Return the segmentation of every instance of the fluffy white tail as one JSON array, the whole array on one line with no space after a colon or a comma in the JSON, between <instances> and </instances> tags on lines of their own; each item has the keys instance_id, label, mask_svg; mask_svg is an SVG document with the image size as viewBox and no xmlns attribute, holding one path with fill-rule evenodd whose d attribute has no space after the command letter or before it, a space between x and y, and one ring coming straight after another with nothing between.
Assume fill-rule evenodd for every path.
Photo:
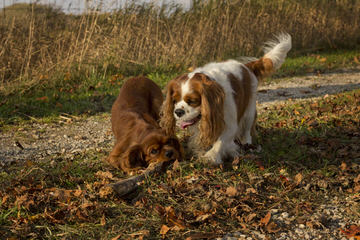
<instances>
[{"instance_id":1,"label":"fluffy white tail","mask_svg":"<svg viewBox=\"0 0 360 240\"><path fill-rule=\"evenodd\" d=\"M269 75L275 71L275 70L279 69L285 60L288 52L292 48L291 37L288 33L282 33L277 35L274 40L269 41L265 43L264 50L265 53L263 57L257 60L251 61L245 65L259 78L259 80Z\"/></svg>"},{"instance_id":2,"label":"fluffy white tail","mask_svg":"<svg viewBox=\"0 0 360 240\"><path fill-rule=\"evenodd\" d=\"M269 41L265 43L264 50L265 54L263 58L270 58L273 64L273 67L275 70L281 67L288 53L292 46L291 40L291 36L289 34L285 33L280 33L282 34L277 35L274 40Z\"/></svg>"}]
</instances>

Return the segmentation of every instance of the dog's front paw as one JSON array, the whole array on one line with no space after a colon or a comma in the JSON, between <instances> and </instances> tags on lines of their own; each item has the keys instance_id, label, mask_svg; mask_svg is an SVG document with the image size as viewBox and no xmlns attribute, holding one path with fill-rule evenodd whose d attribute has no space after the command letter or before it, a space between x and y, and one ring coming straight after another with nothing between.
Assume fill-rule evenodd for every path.
<instances>
[{"instance_id":1,"label":"dog's front paw","mask_svg":"<svg viewBox=\"0 0 360 240\"><path fill-rule=\"evenodd\" d=\"M205 155L203 156L207 161L207 162L211 164L211 165L218 166L222 164L223 164L223 162L221 156L218 152L213 150L214 149L212 149L205 153Z\"/></svg>"}]
</instances>

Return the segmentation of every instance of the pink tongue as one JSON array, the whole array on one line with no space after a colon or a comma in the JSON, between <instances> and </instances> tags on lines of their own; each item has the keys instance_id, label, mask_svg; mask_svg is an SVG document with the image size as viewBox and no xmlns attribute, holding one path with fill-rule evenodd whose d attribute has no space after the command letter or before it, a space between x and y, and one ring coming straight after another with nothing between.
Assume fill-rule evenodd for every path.
<instances>
[{"instance_id":1,"label":"pink tongue","mask_svg":"<svg viewBox=\"0 0 360 240\"><path fill-rule=\"evenodd\" d=\"M185 122L181 122L180 126L183 130L184 129L189 126L193 124L195 122L193 121L183 121Z\"/></svg>"}]
</instances>

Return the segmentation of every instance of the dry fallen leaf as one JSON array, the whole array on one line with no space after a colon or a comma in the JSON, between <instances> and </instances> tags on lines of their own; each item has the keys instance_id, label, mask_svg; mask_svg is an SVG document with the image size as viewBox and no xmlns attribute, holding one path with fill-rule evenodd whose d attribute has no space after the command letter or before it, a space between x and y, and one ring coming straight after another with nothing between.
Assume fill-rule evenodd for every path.
<instances>
[{"instance_id":1,"label":"dry fallen leaf","mask_svg":"<svg viewBox=\"0 0 360 240\"><path fill-rule=\"evenodd\" d=\"M356 178L354 180L355 184L356 183L360 182L360 174L358 174Z\"/></svg>"},{"instance_id":2,"label":"dry fallen leaf","mask_svg":"<svg viewBox=\"0 0 360 240\"><path fill-rule=\"evenodd\" d=\"M249 214L246 218L246 222L249 222L257 216L257 214L256 213L253 213Z\"/></svg>"},{"instance_id":3,"label":"dry fallen leaf","mask_svg":"<svg viewBox=\"0 0 360 240\"><path fill-rule=\"evenodd\" d=\"M103 214L100 221L100 225L102 226L106 225L106 219L105 214Z\"/></svg>"},{"instance_id":4,"label":"dry fallen leaf","mask_svg":"<svg viewBox=\"0 0 360 240\"><path fill-rule=\"evenodd\" d=\"M99 171L95 173L95 177L96 176L102 179L113 179L113 176L111 172L105 171L107 172L101 171Z\"/></svg>"},{"instance_id":5,"label":"dry fallen leaf","mask_svg":"<svg viewBox=\"0 0 360 240\"><path fill-rule=\"evenodd\" d=\"M118 240L121 236L123 234L120 234L115 237L110 240Z\"/></svg>"},{"instance_id":6,"label":"dry fallen leaf","mask_svg":"<svg viewBox=\"0 0 360 240\"><path fill-rule=\"evenodd\" d=\"M197 216L197 217L195 221L198 222L202 222L209 218L211 215L209 214L204 214Z\"/></svg>"},{"instance_id":7,"label":"dry fallen leaf","mask_svg":"<svg viewBox=\"0 0 360 240\"><path fill-rule=\"evenodd\" d=\"M301 173L298 173L294 178L296 185L299 185L301 182L303 178L303 177Z\"/></svg>"},{"instance_id":8,"label":"dry fallen leaf","mask_svg":"<svg viewBox=\"0 0 360 240\"><path fill-rule=\"evenodd\" d=\"M271 217L271 212L269 211L265 216L265 217L260 220L260 222L261 224L266 226L269 222Z\"/></svg>"},{"instance_id":9,"label":"dry fallen leaf","mask_svg":"<svg viewBox=\"0 0 360 240\"><path fill-rule=\"evenodd\" d=\"M179 162L177 159L173 164L173 171L177 170L178 168L179 170Z\"/></svg>"},{"instance_id":10,"label":"dry fallen leaf","mask_svg":"<svg viewBox=\"0 0 360 240\"><path fill-rule=\"evenodd\" d=\"M340 169L343 171L345 171L347 167L347 164L344 162L342 162L340 166Z\"/></svg>"},{"instance_id":11,"label":"dry fallen leaf","mask_svg":"<svg viewBox=\"0 0 360 240\"><path fill-rule=\"evenodd\" d=\"M233 197L237 195L237 189L231 186L229 187L227 187L226 191L226 195L229 195L227 196Z\"/></svg>"},{"instance_id":12,"label":"dry fallen leaf","mask_svg":"<svg viewBox=\"0 0 360 240\"><path fill-rule=\"evenodd\" d=\"M100 197L103 198L107 197L108 195L112 194L113 191L111 187L107 186L104 186L100 188L99 193Z\"/></svg>"},{"instance_id":13,"label":"dry fallen leaf","mask_svg":"<svg viewBox=\"0 0 360 240\"><path fill-rule=\"evenodd\" d=\"M275 233L281 230L276 223L272 222L270 223L266 226L266 228L267 232L271 233Z\"/></svg>"},{"instance_id":14,"label":"dry fallen leaf","mask_svg":"<svg viewBox=\"0 0 360 240\"><path fill-rule=\"evenodd\" d=\"M341 232L346 235L346 237L350 239L351 238L353 238L357 240L360 240L360 226L356 225L350 225L348 228L344 229L340 229Z\"/></svg>"},{"instance_id":15,"label":"dry fallen leaf","mask_svg":"<svg viewBox=\"0 0 360 240\"><path fill-rule=\"evenodd\" d=\"M172 224L172 225L176 226L181 229L185 229L186 227L184 222L176 216L175 211L171 206L169 207L165 207L166 213L166 218L167 222Z\"/></svg>"},{"instance_id":16,"label":"dry fallen leaf","mask_svg":"<svg viewBox=\"0 0 360 240\"><path fill-rule=\"evenodd\" d=\"M160 234L162 235L166 235L166 234L170 229L168 226L164 225L163 224L160 230Z\"/></svg>"},{"instance_id":17,"label":"dry fallen leaf","mask_svg":"<svg viewBox=\"0 0 360 240\"><path fill-rule=\"evenodd\" d=\"M49 100L47 96L42 96L44 97L40 97L36 98L37 101L48 102Z\"/></svg>"}]
</instances>

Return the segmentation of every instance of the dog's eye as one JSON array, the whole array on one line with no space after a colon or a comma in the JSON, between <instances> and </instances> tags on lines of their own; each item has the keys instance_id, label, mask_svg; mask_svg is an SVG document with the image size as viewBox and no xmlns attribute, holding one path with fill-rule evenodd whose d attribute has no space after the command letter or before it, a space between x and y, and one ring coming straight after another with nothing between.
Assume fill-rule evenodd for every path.
<instances>
[{"instance_id":1,"label":"dog's eye","mask_svg":"<svg viewBox=\"0 0 360 240\"><path fill-rule=\"evenodd\" d=\"M150 153L153 155L154 155L158 154L159 150L157 149L152 149Z\"/></svg>"},{"instance_id":2,"label":"dog's eye","mask_svg":"<svg viewBox=\"0 0 360 240\"><path fill-rule=\"evenodd\" d=\"M194 106L198 104L198 101L194 99L187 99L186 101L188 105Z\"/></svg>"}]
</instances>

